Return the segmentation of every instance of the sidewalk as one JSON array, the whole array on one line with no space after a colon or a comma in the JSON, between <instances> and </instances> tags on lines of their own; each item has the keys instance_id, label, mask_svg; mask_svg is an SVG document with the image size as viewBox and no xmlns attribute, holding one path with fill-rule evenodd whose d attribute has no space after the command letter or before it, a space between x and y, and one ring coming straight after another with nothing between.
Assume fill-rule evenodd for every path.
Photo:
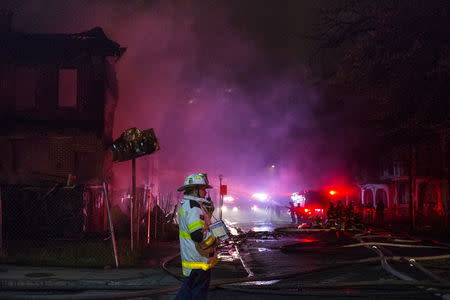
<instances>
[{"instance_id":1,"label":"sidewalk","mask_svg":"<svg viewBox=\"0 0 450 300\"><path fill-rule=\"evenodd\" d=\"M54 267L33 267L4 265L0 265L0 299L10 299L18 296L22 299L33 299L36 295L40 295L42 299L46 299L46 295L51 295L55 297L54 290L58 290L65 296L86 297L89 299L95 299L99 296L112 295L119 293L128 293L136 291L139 289L152 290L181 286L180 282L161 268L117 269L81 269ZM155 296L150 299L160 299L161 300L172 299L177 292L174 291L168 294ZM114 290L114 288L120 286L122 290ZM25 291L25 288L32 289L32 291ZM132 298L135 299L149 299L148 297L145 298ZM129 290L123 290L124 286ZM49 289L49 293L44 291Z\"/></svg>"},{"instance_id":2,"label":"sidewalk","mask_svg":"<svg viewBox=\"0 0 450 300\"><path fill-rule=\"evenodd\" d=\"M121 268L117 269L110 266L102 268L41 267L4 264L0 264L0 299L7 299L19 296L26 297L25 295L39 295L43 294L38 290L46 290L59 289L68 293L83 296L90 296L94 299L96 295L108 293L126 292L125 290L119 291L113 291L115 287L125 287L130 289L130 291L138 289L146 289L150 290L171 287L176 287L181 285L179 281L160 267L161 264L164 259L175 256L178 252L178 243L159 243L151 246L144 250L145 259L140 268ZM174 292L170 294L153 297L156 299L173 299ZM171 271L182 273L174 267ZM26 288L33 290L32 292L27 292L23 290ZM107 291L100 291L102 287Z\"/></svg>"},{"instance_id":3,"label":"sidewalk","mask_svg":"<svg viewBox=\"0 0 450 300\"><path fill-rule=\"evenodd\" d=\"M162 269L158 267L148 268L124 269L81 269L57 267L35 267L8 265L0 265L0 282L4 283L7 281L21 281L31 283L40 281L44 281L50 283L54 283L58 281L73 281L87 282L89 281L98 283L103 282L106 284L110 284L115 281L134 283L144 283L148 285L167 285L179 282Z\"/></svg>"},{"instance_id":4,"label":"sidewalk","mask_svg":"<svg viewBox=\"0 0 450 300\"><path fill-rule=\"evenodd\" d=\"M162 243L148 248L144 251L146 259L143 264L147 267L117 269L108 267L104 269L98 268L39 267L0 264L0 299L10 299L18 296L22 299L33 299L39 294L42 300L47 295L57 296L53 293L57 290L65 296L70 295L74 297L86 297L90 299L95 299L101 295L136 292L140 290L154 290L172 288L170 292L154 296L150 298L162 300L173 299L178 289L181 285L180 281L161 268L161 263L168 258L173 257L178 253L178 245L169 243ZM248 275L239 261L220 261L213 271L213 279L220 279L244 277ZM167 269L181 277L181 264L180 259L176 258L168 264ZM150 297L132 298L135 299L148 299Z\"/></svg>"},{"instance_id":5,"label":"sidewalk","mask_svg":"<svg viewBox=\"0 0 450 300\"><path fill-rule=\"evenodd\" d=\"M87 297L84 299L96 299L101 296L138 292L142 290L155 290L171 288L169 292L148 297L131 298L136 300L147 299L169 300L174 298L182 283L160 267L132 269L81 269L54 267L32 267L8 265L0 265L0 299L10 299L18 296L22 299L47 299L45 295L56 297L55 290L59 290L60 295L78 297ZM244 270L226 262L220 262L213 270L213 279L217 280L229 278L236 278L247 277ZM169 268L173 272L182 274L176 260ZM121 287L121 291L114 288ZM25 288L32 289L25 292ZM40 298L33 298L40 294ZM61 299L57 297L52 299Z\"/></svg>"}]
</instances>

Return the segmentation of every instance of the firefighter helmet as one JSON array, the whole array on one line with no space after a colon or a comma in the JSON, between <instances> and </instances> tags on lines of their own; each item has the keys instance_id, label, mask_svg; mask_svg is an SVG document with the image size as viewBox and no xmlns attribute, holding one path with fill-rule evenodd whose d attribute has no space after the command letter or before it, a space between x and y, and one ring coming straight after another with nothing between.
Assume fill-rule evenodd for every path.
<instances>
[{"instance_id":1,"label":"firefighter helmet","mask_svg":"<svg viewBox=\"0 0 450 300\"><path fill-rule=\"evenodd\" d=\"M198 187L213 188L209 184L208 180L207 175L206 173L197 173L199 174L194 174L187 176L185 180L184 185L177 189L177 191L183 191L188 188L193 187Z\"/></svg>"}]
</instances>

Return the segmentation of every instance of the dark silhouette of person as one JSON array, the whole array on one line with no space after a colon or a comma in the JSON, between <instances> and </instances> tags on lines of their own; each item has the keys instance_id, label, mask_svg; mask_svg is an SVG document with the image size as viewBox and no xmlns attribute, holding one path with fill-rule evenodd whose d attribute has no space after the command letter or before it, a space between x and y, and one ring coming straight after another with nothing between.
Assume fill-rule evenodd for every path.
<instances>
[{"instance_id":1,"label":"dark silhouette of person","mask_svg":"<svg viewBox=\"0 0 450 300\"><path fill-rule=\"evenodd\" d=\"M292 224L296 224L296 209L293 202L291 202L293 201L289 202L289 210L291 218L291 222Z\"/></svg>"},{"instance_id":2,"label":"dark silhouette of person","mask_svg":"<svg viewBox=\"0 0 450 300\"><path fill-rule=\"evenodd\" d=\"M384 221L384 212L385 206L383 201L378 199L376 209L376 214L377 224L379 225L383 225Z\"/></svg>"},{"instance_id":3,"label":"dark silhouette of person","mask_svg":"<svg viewBox=\"0 0 450 300\"><path fill-rule=\"evenodd\" d=\"M296 209L295 209L297 220L297 224L301 224L302 220L301 212L302 206L301 208L300 203L298 203Z\"/></svg>"}]
</instances>

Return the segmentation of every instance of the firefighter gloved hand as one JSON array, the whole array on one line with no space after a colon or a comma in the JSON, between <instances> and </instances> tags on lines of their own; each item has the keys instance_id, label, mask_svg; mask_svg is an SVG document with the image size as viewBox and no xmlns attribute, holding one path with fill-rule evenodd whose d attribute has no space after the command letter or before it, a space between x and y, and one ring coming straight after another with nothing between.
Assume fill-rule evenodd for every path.
<instances>
[{"instance_id":1,"label":"firefighter gloved hand","mask_svg":"<svg viewBox=\"0 0 450 300\"><path fill-rule=\"evenodd\" d=\"M218 244L218 242L216 238L212 235L209 236L209 237L200 243L196 243L196 246L197 250L201 255L206 257L210 257L210 254L214 254L215 251Z\"/></svg>"}]
</instances>

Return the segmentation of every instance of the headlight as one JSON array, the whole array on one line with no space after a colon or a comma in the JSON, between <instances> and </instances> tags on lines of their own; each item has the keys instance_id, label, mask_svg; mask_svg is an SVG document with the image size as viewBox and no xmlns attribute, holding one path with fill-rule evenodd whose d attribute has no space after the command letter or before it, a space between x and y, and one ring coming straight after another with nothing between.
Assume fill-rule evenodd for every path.
<instances>
[{"instance_id":1,"label":"headlight","mask_svg":"<svg viewBox=\"0 0 450 300\"><path fill-rule=\"evenodd\" d=\"M234 197L227 195L225 196L223 196L223 201L226 202L233 202L235 200Z\"/></svg>"},{"instance_id":2,"label":"headlight","mask_svg":"<svg viewBox=\"0 0 450 300\"><path fill-rule=\"evenodd\" d=\"M221 208L222 212L225 212L229 209L225 206L222 206Z\"/></svg>"},{"instance_id":3,"label":"headlight","mask_svg":"<svg viewBox=\"0 0 450 300\"><path fill-rule=\"evenodd\" d=\"M238 207L233 207L233 212L237 212L238 211Z\"/></svg>"},{"instance_id":4,"label":"headlight","mask_svg":"<svg viewBox=\"0 0 450 300\"><path fill-rule=\"evenodd\" d=\"M268 195L264 193L255 193L251 196L254 198L255 198L260 201L266 201L268 199Z\"/></svg>"}]
</instances>

